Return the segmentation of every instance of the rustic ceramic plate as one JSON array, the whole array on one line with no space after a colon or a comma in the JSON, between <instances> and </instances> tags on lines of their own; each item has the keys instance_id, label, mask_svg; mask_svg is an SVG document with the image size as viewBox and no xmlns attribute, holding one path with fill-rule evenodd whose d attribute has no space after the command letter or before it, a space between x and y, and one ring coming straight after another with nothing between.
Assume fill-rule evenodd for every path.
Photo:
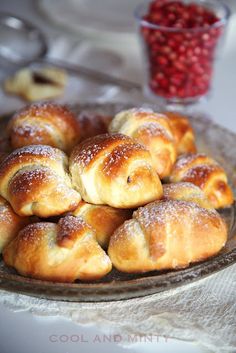
<instances>
[{"instance_id":1,"label":"rustic ceramic plate","mask_svg":"<svg viewBox=\"0 0 236 353\"><path fill-rule=\"evenodd\" d=\"M195 264L183 270L162 271L158 271L147 273L140 275L133 275L123 274L114 270L102 280L91 283L76 282L72 284L66 284L47 282L23 277L19 275L13 270L6 267L0 258L0 288L19 293L50 299L72 301L103 301L127 299L142 296L153 294L158 292L167 291L172 288L184 285L200 279L219 271L236 262L236 237L235 214L235 204L231 208L220 211L228 225L228 240L226 246L218 255L203 262ZM199 150L215 158L226 170L232 187L236 192L236 135L221 127L215 124L210 120L202 116L194 115L190 119L197 136L197 142ZM91 111L95 111L102 114L112 115L125 107L120 104L106 104L102 105L94 104L85 104L73 108L77 112L82 110ZM5 149L5 138L4 133L6 125L6 116L0 123L0 130L2 134L2 138L0 141L0 149Z\"/></svg>"}]
</instances>

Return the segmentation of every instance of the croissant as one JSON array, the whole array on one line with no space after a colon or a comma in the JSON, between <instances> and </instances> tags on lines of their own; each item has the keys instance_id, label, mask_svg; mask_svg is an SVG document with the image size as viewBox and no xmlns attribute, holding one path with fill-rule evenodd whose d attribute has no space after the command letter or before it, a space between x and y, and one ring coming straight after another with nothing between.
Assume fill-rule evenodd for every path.
<instances>
[{"instance_id":1,"label":"croissant","mask_svg":"<svg viewBox=\"0 0 236 353\"><path fill-rule=\"evenodd\" d=\"M177 182L179 183L175 183L165 184L163 186L163 199L168 200L180 200L192 202L197 203L200 207L208 209L212 209L214 208L202 190L197 186L191 183L187 182Z\"/></svg>"},{"instance_id":2,"label":"croissant","mask_svg":"<svg viewBox=\"0 0 236 353\"><path fill-rule=\"evenodd\" d=\"M87 111L81 111L78 116L78 118L81 128L81 141L94 136L106 133L108 132L108 127L112 119L112 117L107 115L102 115L95 113Z\"/></svg>"},{"instance_id":3,"label":"croissant","mask_svg":"<svg viewBox=\"0 0 236 353\"><path fill-rule=\"evenodd\" d=\"M179 155L187 153L196 153L197 151L196 145L195 142L195 137L193 129L187 117L182 115L182 114L171 112L164 112L164 113L168 118L170 123L171 129L175 139L177 151L178 156Z\"/></svg>"},{"instance_id":4,"label":"croissant","mask_svg":"<svg viewBox=\"0 0 236 353\"><path fill-rule=\"evenodd\" d=\"M117 114L112 121L109 127L110 133L117 132L124 134L136 139L140 143L144 145L150 152L154 165L159 176L162 179L170 174L173 165L176 159L177 154L174 139L168 119L162 114L156 113L148 109L133 109L123 111Z\"/></svg>"},{"instance_id":5,"label":"croissant","mask_svg":"<svg viewBox=\"0 0 236 353\"><path fill-rule=\"evenodd\" d=\"M191 202L172 200L164 200L151 203L139 209L133 213L133 219L127 221L116 230L112 236L109 244L108 253L113 264L120 271L132 273L137 273L158 270L185 268L191 263L204 260L220 251L225 244L227 239L227 230L225 222L215 210L209 210L202 208L196 204Z\"/></svg>"},{"instance_id":6,"label":"croissant","mask_svg":"<svg viewBox=\"0 0 236 353\"><path fill-rule=\"evenodd\" d=\"M31 277L37 279L60 282L72 282L77 279L84 280L92 280L101 278L109 272L112 266L109 258L96 241L93 231L82 219L71 216L67 216L60 219L58 224L47 222L31 224L22 229L17 236L5 248L3 252L3 258L6 265L14 268L22 275Z\"/></svg>"},{"instance_id":7,"label":"croissant","mask_svg":"<svg viewBox=\"0 0 236 353\"><path fill-rule=\"evenodd\" d=\"M129 219L132 215L132 211L127 209L119 209L108 206L102 205L95 205L91 204L81 201L78 206L73 212L72 214L77 217L79 216L88 224L92 227L95 233L97 241L105 250L108 246L109 240L114 231L122 224L123 224L125 220Z\"/></svg>"},{"instance_id":8,"label":"croissant","mask_svg":"<svg viewBox=\"0 0 236 353\"><path fill-rule=\"evenodd\" d=\"M224 170L216 161L209 157L204 154L189 154L187 155L180 156L173 168L170 178L170 182L190 182L200 187L208 198L211 204L216 208L229 207L233 202L233 193L228 183L227 176Z\"/></svg>"},{"instance_id":9,"label":"croissant","mask_svg":"<svg viewBox=\"0 0 236 353\"><path fill-rule=\"evenodd\" d=\"M69 159L69 167L71 174L73 187L80 192L83 199L87 202L95 204L106 204L113 207L120 208L133 208L142 205L159 198L162 196L162 186L159 178L152 165L151 156L144 146L134 142L130 137L120 134L103 134L86 140L75 147Z\"/></svg>"},{"instance_id":10,"label":"croissant","mask_svg":"<svg viewBox=\"0 0 236 353\"><path fill-rule=\"evenodd\" d=\"M23 146L41 144L56 147L66 152L70 151L79 141L81 137L81 129L78 121L72 112L67 107L45 102L46 103L38 103L27 106L15 114L8 124L8 131L11 145L13 149L19 148Z\"/></svg>"},{"instance_id":11,"label":"croissant","mask_svg":"<svg viewBox=\"0 0 236 353\"><path fill-rule=\"evenodd\" d=\"M4 199L0 196L0 254L1 254L4 247L16 236L20 229L21 229L29 223L29 218L27 217L21 217L16 214L13 210L9 203Z\"/></svg>"},{"instance_id":12,"label":"croissant","mask_svg":"<svg viewBox=\"0 0 236 353\"><path fill-rule=\"evenodd\" d=\"M3 160L0 166L0 195L6 199L11 205L16 213L21 216L26 216L35 215L41 217L46 217L58 215L76 208L81 199L80 194L71 188L71 181L68 172L68 160L66 155L61 151L50 146L38 145L21 147L13 152Z\"/></svg>"}]
</instances>

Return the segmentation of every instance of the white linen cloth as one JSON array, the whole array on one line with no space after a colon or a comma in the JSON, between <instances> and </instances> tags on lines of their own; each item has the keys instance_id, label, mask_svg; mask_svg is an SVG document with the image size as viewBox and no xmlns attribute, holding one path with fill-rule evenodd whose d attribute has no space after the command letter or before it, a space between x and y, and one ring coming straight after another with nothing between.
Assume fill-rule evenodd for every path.
<instances>
[{"instance_id":1,"label":"white linen cloth","mask_svg":"<svg viewBox=\"0 0 236 353\"><path fill-rule=\"evenodd\" d=\"M113 333L122 337L122 345L130 345L129 335L146 336L156 335L160 337L173 338L195 342L215 353L236 353L236 303L235 296L236 290L236 264L227 269L195 283L162 293L135 299L111 302L91 303L74 303L59 301L51 301L8 292L0 290L0 303L5 305L15 310L28 310L36 315L62 316L82 325L94 324L104 332Z\"/></svg>"}]
</instances>

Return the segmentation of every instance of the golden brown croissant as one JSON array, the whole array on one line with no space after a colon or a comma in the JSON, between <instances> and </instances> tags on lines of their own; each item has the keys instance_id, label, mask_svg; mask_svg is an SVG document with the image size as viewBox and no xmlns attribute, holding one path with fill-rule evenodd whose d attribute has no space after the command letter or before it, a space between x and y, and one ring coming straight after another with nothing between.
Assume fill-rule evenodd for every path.
<instances>
[{"instance_id":1,"label":"golden brown croissant","mask_svg":"<svg viewBox=\"0 0 236 353\"><path fill-rule=\"evenodd\" d=\"M175 183L165 184L163 186L163 199L170 200L180 200L192 202L197 203L200 207L208 209L212 209L214 208L202 190L197 186L191 183L187 182L177 182L179 183Z\"/></svg>"},{"instance_id":2,"label":"golden brown croissant","mask_svg":"<svg viewBox=\"0 0 236 353\"><path fill-rule=\"evenodd\" d=\"M0 254L5 246L16 236L20 229L21 229L29 223L29 218L27 217L21 217L16 214L13 210L11 206L6 200L1 197L0 198Z\"/></svg>"},{"instance_id":3,"label":"golden brown croissant","mask_svg":"<svg viewBox=\"0 0 236 353\"><path fill-rule=\"evenodd\" d=\"M231 189L228 184L227 175L223 169L216 161L209 157L204 154L192 154L184 155L180 156L173 168L170 178L170 182L178 182L182 181L186 182L190 182L200 187L208 198L214 208L218 208L230 206L233 202L233 194Z\"/></svg>"},{"instance_id":4,"label":"golden brown croissant","mask_svg":"<svg viewBox=\"0 0 236 353\"><path fill-rule=\"evenodd\" d=\"M20 148L16 150L6 157L0 165L0 193L11 205L16 213L21 216L36 215L40 217L47 217L61 214L67 211L75 209L81 199L79 193L72 189L70 177L68 173L68 160L66 155L61 151L50 146L38 145L33 145Z\"/></svg>"},{"instance_id":5,"label":"golden brown croissant","mask_svg":"<svg viewBox=\"0 0 236 353\"><path fill-rule=\"evenodd\" d=\"M225 223L218 213L214 210L208 210L200 207L194 203L183 201L169 200L153 202L139 209L133 213L133 219L127 221L117 229L111 237L109 246L108 253L113 264L118 270L131 273L180 268L186 267L191 263L203 260L218 253L225 244L227 237L227 231Z\"/></svg>"},{"instance_id":6,"label":"golden brown croissant","mask_svg":"<svg viewBox=\"0 0 236 353\"><path fill-rule=\"evenodd\" d=\"M108 132L108 126L110 123L112 119L112 117L107 115L102 115L91 112L85 111L81 111L78 116L78 118L81 128L81 141L94 136L106 133Z\"/></svg>"},{"instance_id":7,"label":"golden brown croissant","mask_svg":"<svg viewBox=\"0 0 236 353\"><path fill-rule=\"evenodd\" d=\"M140 143L144 145L150 152L155 167L161 179L168 176L176 159L176 148L174 139L168 119L162 114L156 113L148 109L140 109L134 108L129 110L123 111L117 114L112 121L109 127L109 132L118 132L129 136L136 139Z\"/></svg>"},{"instance_id":8,"label":"golden brown croissant","mask_svg":"<svg viewBox=\"0 0 236 353\"><path fill-rule=\"evenodd\" d=\"M71 213L75 216L80 216L87 223L92 227L95 232L96 238L98 242L105 250L108 246L109 240L114 231L122 224L123 224L125 220L129 219L132 215L132 211L127 209L119 209L108 206L102 205L95 205L91 204L81 201L76 209Z\"/></svg>"},{"instance_id":9,"label":"golden brown croissant","mask_svg":"<svg viewBox=\"0 0 236 353\"><path fill-rule=\"evenodd\" d=\"M30 105L17 112L10 121L8 127L10 142L14 149L29 145L34 145L38 144L49 145L53 147L56 147L66 152L71 150L79 141L81 137L80 124L74 115L67 107L45 102L46 103L38 103Z\"/></svg>"},{"instance_id":10,"label":"golden brown croissant","mask_svg":"<svg viewBox=\"0 0 236 353\"><path fill-rule=\"evenodd\" d=\"M176 146L178 155L184 154L187 153L196 153L197 150L195 142L195 137L194 132L187 117L182 115L182 114L171 112L164 112L164 114L168 117L171 127L172 132L174 136L176 142Z\"/></svg>"},{"instance_id":11,"label":"golden brown croissant","mask_svg":"<svg viewBox=\"0 0 236 353\"><path fill-rule=\"evenodd\" d=\"M120 208L133 208L162 197L162 186L158 176L153 167L151 157L145 147L137 143L127 136L120 134L104 134L86 140L75 147L70 157L69 166L72 177L72 183L74 188L79 191L83 199L87 202L95 204L106 204L113 207Z\"/></svg>"},{"instance_id":12,"label":"golden brown croissant","mask_svg":"<svg viewBox=\"0 0 236 353\"><path fill-rule=\"evenodd\" d=\"M62 282L72 282L77 279L86 280L92 280L101 278L111 270L111 263L109 258L99 245L92 230L81 218L69 216L60 219L57 224L47 222L31 224L22 229L17 236L3 251L3 259L7 265L15 268L21 275L28 276L38 279Z\"/></svg>"}]
</instances>

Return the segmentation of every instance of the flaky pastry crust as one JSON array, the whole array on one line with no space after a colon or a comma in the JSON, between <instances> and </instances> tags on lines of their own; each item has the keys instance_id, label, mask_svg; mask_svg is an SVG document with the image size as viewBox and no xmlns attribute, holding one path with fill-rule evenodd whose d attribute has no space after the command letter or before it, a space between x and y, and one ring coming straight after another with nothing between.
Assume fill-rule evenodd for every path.
<instances>
[{"instance_id":1,"label":"flaky pastry crust","mask_svg":"<svg viewBox=\"0 0 236 353\"><path fill-rule=\"evenodd\" d=\"M115 116L109 127L109 131L112 133L116 132L124 134L135 139L149 150L156 170L161 179L168 176L175 161L177 155L174 138L169 121L163 114L157 113L149 109L140 109L134 108L128 110L122 111Z\"/></svg>"},{"instance_id":2,"label":"flaky pastry crust","mask_svg":"<svg viewBox=\"0 0 236 353\"><path fill-rule=\"evenodd\" d=\"M163 199L168 200L179 200L193 202L204 208L208 209L212 209L214 208L202 190L197 186L192 183L186 182L179 182L177 183L164 184L163 187Z\"/></svg>"},{"instance_id":3,"label":"flaky pastry crust","mask_svg":"<svg viewBox=\"0 0 236 353\"><path fill-rule=\"evenodd\" d=\"M30 221L29 217L21 217L16 214L13 210L11 206L4 198L0 197L0 253L1 255L2 251L7 244L16 236L20 229L27 225Z\"/></svg>"},{"instance_id":4,"label":"flaky pastry crust","mask_svg":"<svg viewBox=\"0 0 236 353\"><path fill-rule=\"evenodd\" d=\"M80 140L82 131L79 122L71 111L66 106L62 106L54 103L43 102L45 103L37 103L27 106L16 113L10 121L8 125L8 131L12 148L14 149L29 145L49 145L60 149L68 153Z\"/></svg>"},{"instance_id":5,"label":"flaky pastry crust","mask_svg":"<svg viewBox=\"0 0 236 353\"><path fill-rule=\"evenodd\" d=\"M191 263L204 260L218 253L226 243L227 237L227 230L225 222L215 210L208 210L199 206L195 203L185 201L167 200L162 201L157 201L140 208L133 213L133 219L127 221L114 232L109 244L108 253L113 264L118 270L131 273L138 273L156 270L161 270L183 268L187 267Z\"/></svg>"},{"instance_id":6,"label":"flaky pastry crust","mask_svg":"<svg viewBox=\"0 0 236 353\"><path fill-rule=\"evenodd\" d=\"M196 153L197 149L195 141L195 137L193 129L191 126L189 119L185 116L181 114L174 112L164 112L164 114L168 117L173 135L176 143L177 153L179 155L187 153Z\"/></svg>"},{"instance_id":7,"label":"flaky pastry crust","mask_svg":"<svg viewBox=\"0 0 236 353\"><path fill-rule=\"evenodd\" d=\"M228 184L227 176L223 168L213 159L203 154L197 153L199 154L188 154L180 156L177 161L173 168L170 178L170 182L189 182L194 184L201 188L209 200L212 205L216 208L228 207L232 204L234 199L232 190Z\"/></svg>"},{"instance_id":8,"label":"flaky pastry crust","mask_svg":"<svg viewBox=\"0 0 236 353\"><path fill-rule=\"evenodd\" d=\"M97 241L103 248L107 249L109 241L111 236L114 232L120 225L124 223L124 221L132 217L132 210L126 209L119 209L104 205L95 205L91 204L81 201L78 206L73 212L72 214L77 217L82 217L82 219L92 227L95 233Z\"/></svg>"},{"instance_id":9,"label":"flaky pastry crust","mask_svg":"<svg viewBox=\"0 0 236 353\"><path fill-rule=\"evenodd\" d=\"M66 155L58 149L49 146L41 145L32 145L23 147L14 151L4 159L0 165L0 193L11 205L16 213L21 216L26 216L35 215L41 217L48 217L58 215L76 208L81 199L80 194L71 188L71 180L68 171L68 160Z\"/></svg>"},{"instance_id":10,"label":"flaky pastry crust","mask_svg":"<svg viewBox=\"0 0 236 353\"><path fill-rule=\"evenodd\" d=\"M72 178L72 186L81 193L82 199L89 203L98 204L106 204L113 207L120 208L134 208L159 198L162 196L162 186L159 178L153 166L153 162L149 153L144 146L137 143L129 137L121 134L103 134L86 140L75 147L69 159L69 167Z\"/></svg>"},{"instance_id":11,"label":"flaky pastry crust","mask_svg":"<svg viewBox=\"0 0 236 353\"><path fill-rule=\"evenodd\" d=\"M92 230L81 218L71 216L67 216L59 220L58 224L47 222L31 224L22 229L17 236L3 251L3 256L5 263L9 266L14 268L22 275L38 279L59 282L72 282L77 279L84 280L93 280L98 279L106 275L111 269L111 263L109 258L99 245Z\"/></svg>"}]
</instances>

